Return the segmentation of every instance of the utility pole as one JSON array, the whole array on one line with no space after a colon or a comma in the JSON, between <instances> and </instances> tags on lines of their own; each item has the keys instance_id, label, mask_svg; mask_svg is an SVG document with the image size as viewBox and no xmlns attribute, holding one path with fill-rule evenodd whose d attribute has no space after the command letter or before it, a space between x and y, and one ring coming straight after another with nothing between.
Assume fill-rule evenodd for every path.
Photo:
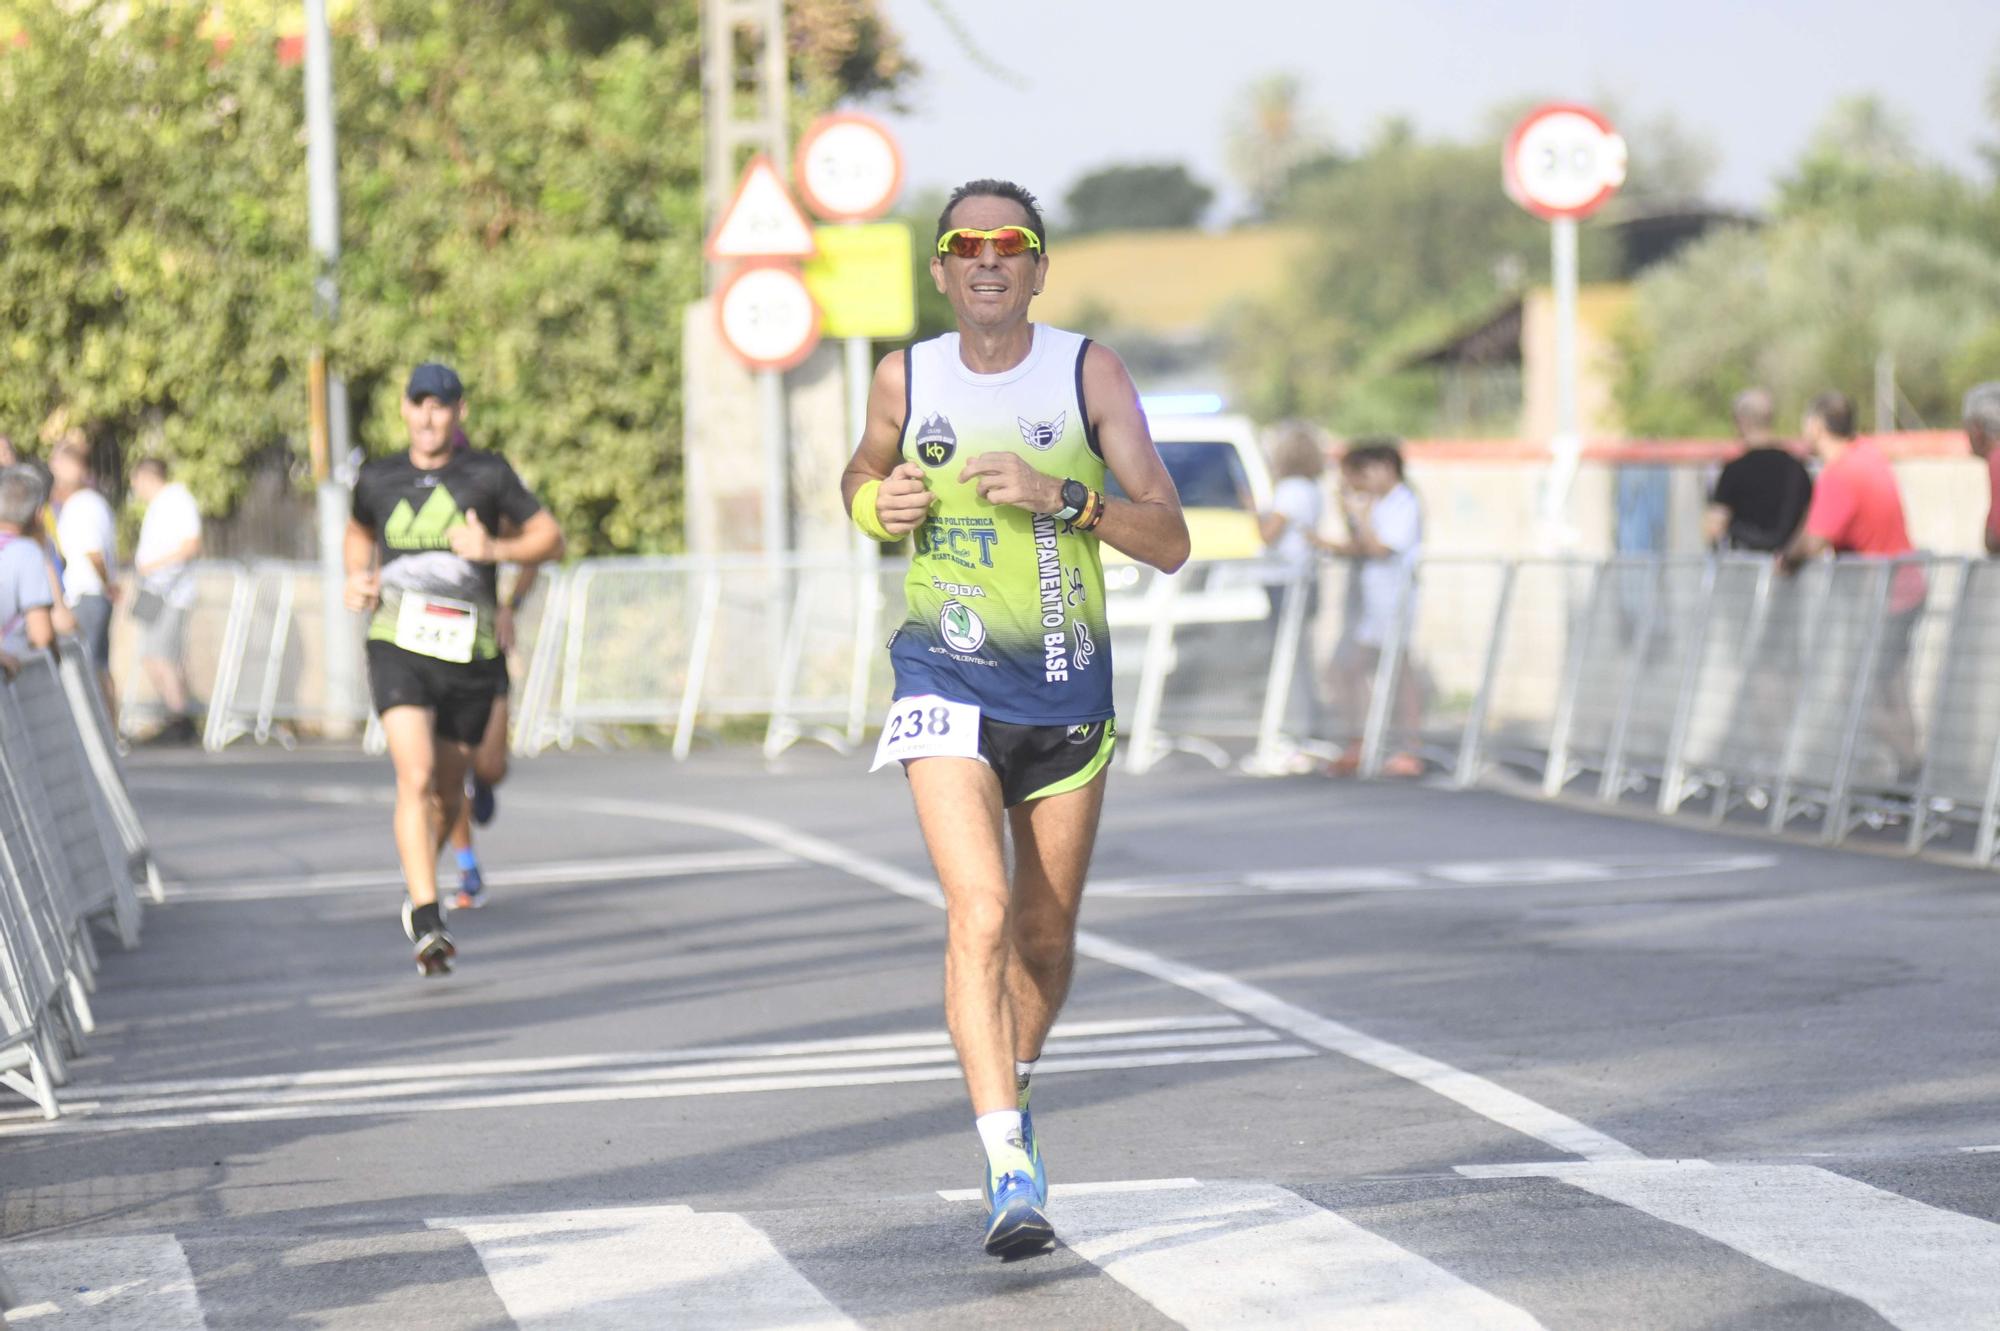
<instances>
[{"instance_id":1,"label":"utility pole","mask_svg":"<svg viewBox=\"0 0 2000 1331\"><path fill-rule=\"evenodd\" d=\"M344 536L349 504L349 412L344 380L328 370L324 348L314 347L309 364L310 417L309 448L316 493L318 547L322 585L323 663L330 732L345 729L348 710L359 699L353 653L343 649L354 628L344 605ZM338 290L333 270L341 254L330 34L326 0L306 0L304 85L309 196L309 238L318 265L313 288L315 315L329 325L338 314Z\"/></svg>"},{"instance_id":2,"label":"utility pole","mask_svg":"<svg viewBox=\"0 0 2000 1331\"><path fill-rule=\"evenodd\" d=\"M704 0L703 88L706 144L704 184L707 220L710 227L728 201L731 188L747 159L760 151L779 164L788 161L788 63L783 0ZM763 454L762 524L766 556L779 558L792 546L787 401L782 370L757 370ZM712 296L720 283L719 265L709 265L707 288Z\"/></svg>"}]
</instances>

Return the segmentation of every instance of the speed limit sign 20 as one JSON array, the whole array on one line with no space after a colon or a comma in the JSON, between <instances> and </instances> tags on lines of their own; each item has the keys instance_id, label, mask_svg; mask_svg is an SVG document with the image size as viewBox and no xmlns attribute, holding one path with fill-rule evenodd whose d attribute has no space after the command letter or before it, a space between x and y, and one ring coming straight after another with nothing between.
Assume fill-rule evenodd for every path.
<instances>
[{"instance_id":1,"label":"speed limit sign 20","mask_svg":"<svg viewBox=\"0 0 2000 1331\"><path fill-rule=\"evenodd\" d=\"M721 337L744 361L757 369L788 370L803 362L819 341L821 313L797 269L781 262L751 263L733 273L718 291L715 304Z\"/></svg>"},{"instance_id":2,"label":"speed limit sign 20","mask_svg":"<svg viewBox=\"0 0 2000 1331\"><path fill-rule=\"evenodd\" d=\"M1532 111L1512 131L1503 150L1503 176L1508 194L1523 208L1544 220L1577 219L1589 216L1609 200L1626 178L1627 152L1625 141L1604 117L1591 108L1572 104L1549 104Z\"/></svg>"}]
</instances>

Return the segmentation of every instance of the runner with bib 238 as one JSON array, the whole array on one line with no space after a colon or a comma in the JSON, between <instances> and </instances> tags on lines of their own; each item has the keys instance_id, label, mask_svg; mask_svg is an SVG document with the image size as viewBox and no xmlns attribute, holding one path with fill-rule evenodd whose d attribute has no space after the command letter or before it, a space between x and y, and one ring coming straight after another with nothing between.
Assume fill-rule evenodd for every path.
<instances>
[{"instance_id":1,"label":"runner with bib 238","mask_svg":"<svg viewBox=\"0 0 2000 1331\"><path fill-rule=\"evenodd\" d=\"M1084 337L1029 321L1029 305L1048 275L1046 231L1034 196L1011 182L979 179L956 190L940 218L931 275L955 311L959 330L884 358L873 379L865 432L842 478L843 501L860 530L882 542L912 534L915 553L907 584L908 615L890 643L896 692L875 763L902 762L947 909L946 1014L985 1152L986 1251L1008 1258L1052 1242L1042 1150L1028 1107L1033 1067L1070 984L1077 917L1115 736L1100 541L1160 570L1175 571L1187 558L1190 542L1176 492L1152 442L1133 382L1117 356ZM1107 470L1128 499L1105 495ZM1006 839L1011 832L1015 871L1008 877Z\"/></svg>"}]
</instances>

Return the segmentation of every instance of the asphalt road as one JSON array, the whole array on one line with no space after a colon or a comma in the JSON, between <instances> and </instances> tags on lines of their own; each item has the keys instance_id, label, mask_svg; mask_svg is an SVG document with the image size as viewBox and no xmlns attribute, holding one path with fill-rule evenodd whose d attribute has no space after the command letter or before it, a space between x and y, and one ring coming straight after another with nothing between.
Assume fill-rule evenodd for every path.
<instances>
[{"instance_id":1,"label":"asphalt road","mask_svg":"<svg viewBox=\"0 0 2000 1331\"><path fill-rule=\"evenodd\" d=\"M978 1151L938 1010L942 927L900 777L803 749L774 773L745 753L554 755L519 765L484 844L495 903L453 916L462 965L448 982L419 980L399 929L383 761L344 753L142 757L131 774L173 894L149 913L142 948L104 959L96 1035L54 1126L0 1105L0 1263L27 1301L12 1327L1034 1327L2000 1327L2000 969L1993 965L2000 879L1971 871L1604 816L1487 793L1215 775L1193 762L1113 784L1074 995L1036 1086L1060 1247L1004 1266L979 1251Z\"/></svg>"}]
</instances>

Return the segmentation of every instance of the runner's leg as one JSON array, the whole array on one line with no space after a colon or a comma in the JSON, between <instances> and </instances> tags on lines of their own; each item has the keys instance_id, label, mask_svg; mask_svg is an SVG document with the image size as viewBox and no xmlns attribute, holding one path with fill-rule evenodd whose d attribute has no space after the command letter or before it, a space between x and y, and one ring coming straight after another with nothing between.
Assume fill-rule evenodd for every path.
<instances>
[{"instance_id":1,"label":"runner's leg","mask_svg":"<svg viewBox=\"0 0 2000 1331\"><path fill-rule=\"evenodd\" d=\"M432 794L437 805L428 862L433 868L433 892L437 857L447 843L450 830L463 815L466 801L464 790L466 774L471 762L471 746L441 737L433 737Z\"/></svg>"},{"instance_id":2,"label":"runner's leg","mask_svg":"<svg viewBox=\"0 0 2000 1331\"><path fill-rule=\"evenodd\" d=\"M984 763L969 758L931 757L907 763L908 777L925 841L943 893L947 912L946 1017L976 1115L1015 1108L1014 1039L1007 987L1009 891L1002 834L1002 805L998 778Z\"/></svg>"},{"instance_id":3,"label":"runner's leg","mask_svg":"<svg viewBox=\"0 0 2000 1331\"><path fill-rule=\"evenodd\" d=\"M509 772L509 693L503 689L494 697L486 731L472 758L472 769L474 777L490 786L497 786L505 780Z\"/></svg>"},{"instance_id":4,"label":"runner's leg","mask_svg":"<svg viewBox=\"0 0 2000 1331\"><path fill-rule=\"evenodd\" d=\"M399 704L381 712L382 727L396 779L394 835L410 901L420 907L437 901L436 864L439 845L449 824L435 786L439 749L446 746L434 737L434 713L430 708Z\"/></svg>"},{"instance_id":5,"label":"runner's leg","mask_svg":"<svg viewBox=\"0 0 2000 1331\"><path fill-rule=\"evenodd\" d=\"M1016 854L1009 936L1011 951L1006 976L1014 1023L1014 1057L1022 1063L1035 1061L1067 995L1073 970L1076 922L1101 813L1107 774L1102 773L1079 789L1025 803L1008 811Z\"/></svg>"}]
</instances>

